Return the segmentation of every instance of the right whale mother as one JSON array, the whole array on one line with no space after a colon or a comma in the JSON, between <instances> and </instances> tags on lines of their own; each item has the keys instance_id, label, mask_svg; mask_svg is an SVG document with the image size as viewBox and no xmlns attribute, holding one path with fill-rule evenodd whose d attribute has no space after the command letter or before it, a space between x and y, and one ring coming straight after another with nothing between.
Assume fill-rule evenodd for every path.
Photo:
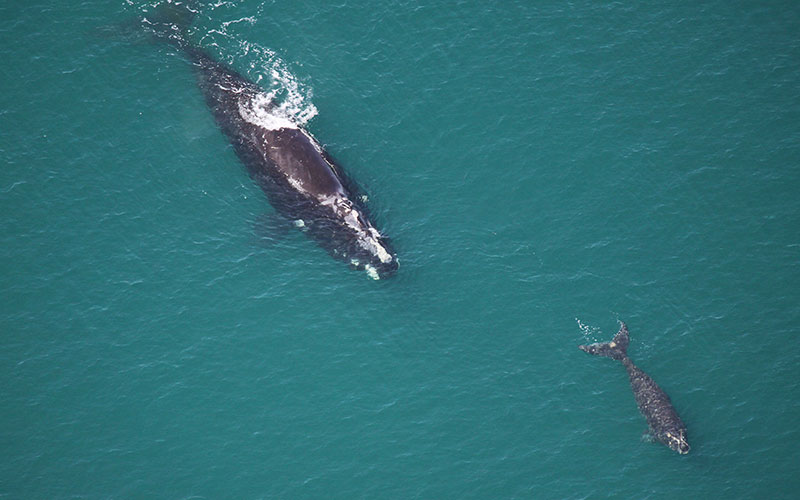
<instances>
[{"instance_id":1,"label":"right whale mother","mask_svg":"<svg viewBox=\"0 0 800 500\"><path fill-rule=\"evenodd\" d=\"M347 262L356 269L363 269L374 279L393 275L398 270L398 260L387 239L374 226L357 188L315 138L291 118L280 113L271 95L230 67L214 59L204 50L188 42L184 36L197 11L196 2L169 1L159 5L150 16L142 19L144 26L155 35L180 50L193 65L202 94L220 129L226 135L238 157L264 192L276 211L302 229L333 256Z\"/></svg>"},{"instance_id":2,"label":"right whale mother","mask_svg":"<svg viewBox=\"0 0 800 500\"><path fill-rule=\"evenodd\" d=\"M629 343L629 334L626 324L621 321L621 327L619 331L613 338L611 342L579 346L580 349L590 354L607 357L621 361L625 367L629 376L631 386L639 409L646 419L649 426L649 432L658 441L681 454L688 454L690 447L686 438L686 427L675 410L667 394L645 373L634 364L627 355L627 350Z\"/></svg>"}]
</instances>

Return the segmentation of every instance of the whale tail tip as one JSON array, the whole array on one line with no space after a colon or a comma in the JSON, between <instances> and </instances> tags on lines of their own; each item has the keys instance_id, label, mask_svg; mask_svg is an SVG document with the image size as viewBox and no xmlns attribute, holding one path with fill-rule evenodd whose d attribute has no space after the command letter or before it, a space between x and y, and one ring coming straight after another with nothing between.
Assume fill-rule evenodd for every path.
<instances>
[{"instance_id":1,"label":"whale tail tip","mask_svg":"<svg viewBox=\"0 0 800 500\"><path fill-rule=\"evenodd\" d=\"M627 350L629 342L629 335L627 325L622 321L620 329L610 342L602 343L597 343L589 345L580 345L578 348L590 354L607 357L617 360L623 360L627 355Z\"/></svg>"}]
</instances>

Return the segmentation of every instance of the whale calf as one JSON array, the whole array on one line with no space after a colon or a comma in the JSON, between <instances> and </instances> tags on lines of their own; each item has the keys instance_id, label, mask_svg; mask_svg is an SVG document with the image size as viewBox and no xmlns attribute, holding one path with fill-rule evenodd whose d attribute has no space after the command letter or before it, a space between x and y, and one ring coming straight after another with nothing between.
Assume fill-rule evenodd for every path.
<instances>
[{"instance_id":1,"label":"whale calf","mask_svg":"<svg viewBox=\"0 0 800 500\"><path fill-rule=\"evenodd\" d=\"M202 94L219 127L231 143L238 157L261 188L276 211L301 228L332 255L367 273L375 279L394 274L398 267L398 260L388 241L373 225L356 187L345 175L340 167L313 136L289 117L276 112L277 107L270 94L228 66L217 61L202 49L188 42L184 34L196 14L196 2L170 2L161 4L152 15L141 20L146 29L179 49L193 65Z\"/></svg>"},{"instance_id":2,"label":"whale calf","mask_svg":"<svg viewBox=\"0 0 800 500\"><path fill-rule=\"evenodd\" d=\"M619 331L610 342L579 346L580 349L590 354L607 357L621 361L627 371L638 408L645 417L649 426L649 432L657 440L680 454L687 454L690 449L686 436L686 427L675 410L668 396L649 376L636 366L627 355L627 350L629 343L629 334L626 324L622 323Z\"/></svg>"}]
</instances>

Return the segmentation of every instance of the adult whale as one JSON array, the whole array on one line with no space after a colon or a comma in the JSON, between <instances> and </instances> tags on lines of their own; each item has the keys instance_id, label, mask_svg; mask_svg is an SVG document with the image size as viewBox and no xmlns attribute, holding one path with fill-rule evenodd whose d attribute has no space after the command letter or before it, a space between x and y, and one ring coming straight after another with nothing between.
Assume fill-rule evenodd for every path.
<instances>
[{"instance_id":1,"label":"adult whale","mask_svg":"<svg viewBox=\"0 0 800 500\"><path fill-rule=\"evenodd\" d=\"M645 417L649 426L649 433L657 440L680 454L688 454L690 447L686 438L686 427L678 415L666 393L645 373L634 364L627 355L627 350L629 343L629 334L626 324L622 322L619 332L613 337L612 342L578 346L581 350L594 355L609 357L622 362L627 371L638 408Z\"/></svg>"},{"instance_id":2,"label":"adult whale","mask_svg":"<svg viewBox=\"0 0 800 500\"><path fill-rule=\"evenodd\" d=\"M380 234L371 221L355 186L331 157L311 134L289 118L276 113L276 105L264 90L231 68L217 61L202 49L188 42L184 35L196 12L193 2L168 2L160 5L151 16L143 18L143 24L156 35L181 50L193 65L201 91L219 127L232 144L237 155L277 211L300 227L332 255L366 272L375 279L394 274L398 267L397 257L386 238Z\"/></svg>"}]
</instances>

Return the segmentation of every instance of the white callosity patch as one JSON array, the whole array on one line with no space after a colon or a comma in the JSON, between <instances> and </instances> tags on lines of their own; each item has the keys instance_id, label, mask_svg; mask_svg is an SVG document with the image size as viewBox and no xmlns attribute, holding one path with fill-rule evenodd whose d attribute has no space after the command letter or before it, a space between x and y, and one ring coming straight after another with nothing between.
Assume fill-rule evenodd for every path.
<instances>
[{"instance_id":1,"label":"white callosity patch","mask_svg":"<svg viewBox=\"0 0 800 500\"><path fill-rule=\"evenodd\" d=\"M370 235L370 237L366 239L366 244L362 243L366 248L374 253L379 258L382 263L387 263L391 262L393 258L389 252L385 248L375 237Z\"/></svg>"},{"instance_id":2,"label":"white callosity patch","mask_svg":"<svg viewBox=\"0 0 800 500\"><path fill-rule=\"evenodd\" d=\"M369 264L365 264L364 269L369 277L375 280L379 280L380 276L376 268ZM350 264L356 267L360 266L360 261L357 259L351 259Z\"/></svg>"},{"instance_id":3,"label":"white callosity patch","mask_svg":"<svg viewBox=\"0 0 800 500\"><path fill-rule=\"evenodd\" d=\"M328 206L357 234L357 238L358 244L372 255L376 256L383 264L391 262L393 258L391 255L380 242L381 235L358 211L350 200L343 196L331 196L324 199L320 200L321 204Z\"/></svg>"},{"instance_id":4,"label":"white callosity patch","mask_svg":"<svg viewBox=\"0 0 800 500\"><path fill-rule=\"evenodd\" d=\"M305 190L305 188L301 180L294 177L288 176L286 178L290 185L296 190L302 193L307 194L309 193Z\"/></svg>"},{"instance_id":5,"label":"white callosity patch","mask_svg":"<svg viewBox=\"0 0 800 500\"><path fill-rule=\"evenodd\" d=\"M379 280L380 276L376 269L372 266L368 264L364 267L367 273L371 278L375 280Z\"/></svg>"}]
</instances>

